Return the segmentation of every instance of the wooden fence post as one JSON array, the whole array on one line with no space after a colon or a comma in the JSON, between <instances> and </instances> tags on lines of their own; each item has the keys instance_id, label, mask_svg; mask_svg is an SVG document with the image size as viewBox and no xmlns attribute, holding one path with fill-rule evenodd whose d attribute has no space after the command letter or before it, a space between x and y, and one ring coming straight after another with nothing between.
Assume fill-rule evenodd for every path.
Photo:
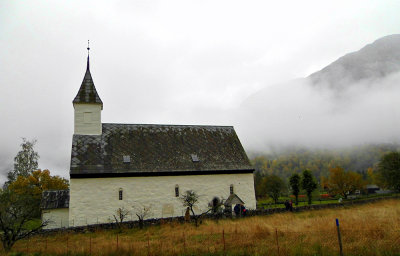
<instances>
[{"instance_id":1,"label":"wooden fence post","mask_svg":"<svg viewBox=\"0 0 400 256\"><path fill-rule=\"evenodd\" d=\"M147 243L148 247L147 245L148 249L148 256L150 256L150 242L149 233L147 233Z\"/></svg>"},{"instance_id":2,"label":"wooden fence post","mask_svg":"<svg viewBox=\"0 0 400 256\"><path fill-rule=\"evenodd\" d=\"M278 256L280 255L280 251L278 237L278 232L276 227L275 231L276 241L277 246L277 250Z\"/></svg>"},{"instance_id":3,"label":"wooden fence post","mask_svg":"<svg viewBox=\"0 0 400 256\"><path fill-rule=\"evenodd\" d=\"M185 233L183 230L183 236L184 250L185 255L186 253L186 242L185 237Z\"/></svg>"},{"instance_id":4,"label":"wooden fence post","mask_svg":"<svg viewBox=\"0 0 400 256\"><path fill-rule=\"evenodd\" d=\"M222 233L223 245L223 250L225 256L226 254L226 248L225 239L224 228Z\"/></svg>"},{"instance_id":5,"label":"wooden fence post","mask_svg":"<svg viewBox=\"0 0 400 256\"><path fill-rule=\"evenodd\" d=\"M117 252L119 248L119 246L118 241L119 243L118 238L118 232L116 238L116 242Z\"/></svg>"},{"instance_id":6,"label":"wooden fence post","mask_svg":"<svg viewBox=\"0 0 400 256\"><path fill-rule=\"evenodd\" d=\"M336 223L338 236L338 240L340 249L340 256L343 256L343 252L342 245L341 236L339 224L339 220L337 219L336 218Z\"/></svg>"}]
</instances>

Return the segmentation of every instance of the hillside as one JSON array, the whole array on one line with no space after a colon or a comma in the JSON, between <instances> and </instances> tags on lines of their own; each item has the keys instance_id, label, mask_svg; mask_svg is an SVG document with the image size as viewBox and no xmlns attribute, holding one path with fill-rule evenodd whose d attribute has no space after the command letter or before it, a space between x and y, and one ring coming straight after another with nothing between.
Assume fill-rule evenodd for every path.
<instances>
[{"instance_id":1,"label":"hillside","mask_svg":"<svg viewBox=\"0 0 400 256\"><path fill-rule=\"evenodd\" d=\"M355 147L338 149L323 149L315 150L300 148L287 149L267 154L261 154L251 153L250 158L257 172L263 175L277 175L286 180L294 173L300 173L306 169L310 169L319 182L321 176L327 177L329 173L329 169L339 166L348 171L354 171L362 174L367 179L367 168L374 168L384 154L393 151L400 151L400 144L382 144L380 145L367 145Z\"/></svg>"},{"instance_id":2,"label":"hillside","mask_svg":"<svg viewBox=\"0 0 400 256\"><path fill-rule=\"evenodd\" d=\"M276 85L269 85L249 97L243 102L235 113L236 118L245 148L250 151L269 152L275 148L286 147L315 148L336 148L367 144L400 143L400 107L398 99L400 92L400 35L392 35L381 38L357 51L345 55L321 70L306 77L284 82Z\"/></svg>"}]
</instances>

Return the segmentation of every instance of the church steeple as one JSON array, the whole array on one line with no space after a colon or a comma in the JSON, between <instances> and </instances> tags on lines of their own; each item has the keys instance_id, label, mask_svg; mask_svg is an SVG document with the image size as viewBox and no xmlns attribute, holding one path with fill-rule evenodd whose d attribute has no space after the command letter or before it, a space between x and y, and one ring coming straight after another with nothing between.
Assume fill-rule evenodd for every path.
<instances>
[{"instance_id":1,"label":"church steeple","mask_svg":"<svg viewBox=\"0 0 400 256\"><path fill-rule=\"evenodd\" d=\"M102 109L103 108L103 104L96 90L90 71L89 55L89 51L90 49L88 44L88 46L87 67L85 75L80 88L77 95L76 96L73 101L74 105L76 103L86 103L97 104L101 104Z\"/></svg>"},{"instance_id":2,"label":"church steeple","mask_svg":"<svg viewBox=\"0 0 400 256\"><path fill-rule=\"evenodd\" d=\"M87 49L88 51L87 64L87 70L90 70L89 63L89 53L90 49L89 44L89 39L88 41L88 45Z\"/></svg>"},{"instance_id":3,"label":"church steeple","mask_svg":"<svg viewBox=\"0 0 400 256\"><path fill-rule=\"evenodd\" d=\"M103 103L100 98L97 92L90 72L89 53L89 41L87 49L88 50L87 65L86 72L79 90L76 96L73 101L74 111L74 134L91 135L100 135L102 132L101 116L101 112L103 108Z\"/></svg>"}]
</instances>

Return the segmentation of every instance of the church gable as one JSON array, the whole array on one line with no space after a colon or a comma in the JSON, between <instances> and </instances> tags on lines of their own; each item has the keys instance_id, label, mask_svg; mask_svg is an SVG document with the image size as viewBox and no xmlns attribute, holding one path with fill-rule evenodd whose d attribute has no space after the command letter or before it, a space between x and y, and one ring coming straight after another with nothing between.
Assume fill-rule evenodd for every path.
<instances>
[{"instance_id":1,"label":"church gable","mask_svg":"<svg viewBox=\"0 0 400 256\"><path fill-rule=\"evenodd\" d=\"M104 124L102 135L74 135L72 149L70 174L72 178L88 176L92 174L99 174L104 175L108 174L121 175L125 174L138 175L151 174L155 175L200 172L217 172L221 173L238 172L249 172L253 171L246 154L233 128L229 126L167 125Z\"/></svg>"}]
</instances>

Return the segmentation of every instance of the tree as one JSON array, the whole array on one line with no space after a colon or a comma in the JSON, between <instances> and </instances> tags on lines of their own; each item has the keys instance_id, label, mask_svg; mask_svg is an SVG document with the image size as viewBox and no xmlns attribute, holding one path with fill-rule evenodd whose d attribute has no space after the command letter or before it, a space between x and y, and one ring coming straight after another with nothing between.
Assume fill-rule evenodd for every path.
<instances>
[{"instance_id":1,"label":"tree","mask_svg":"<svg viewBox=\"0 0 400 256\"><path fill-rule=\"evenodd\" d=\"M263 181L260 171L257 171L257 169L254 173L254 182L255 192L257 197L262 195L261 191L262 189L261 190L262 179Z\"/></svg>"},{"instance_id":2,"label":"tree","mask_svg":"<svg viewBox=\"0 0 400 256\"><path fill-rule=\"evenodd\" d=\"M290 178L290 180L289 181L292 192L295 197L295 204L298 205L298 197L300 190L300 180L301 180L300 176L296 173L294 173Z\"/></svg>"},{"instance_id":3,"label":"tree","mask_svg":"<svg viewBox=\"0 0 400 256\"><path fill-rule=\"evenodd\" d=\"M39 157L38 153L34 149L34 145L36 144L36 140L29 141L24 138L22 138L23 141L21 145L21 150L17 154L14 159L14 169L7 174L7 181L5 184L5 188L11 183L16 180L18 176L22 176L26 177L30 175L34 170L38 169L38 161Z\"/></svg>"},{"instance_id":4,"label":"tree","mask_svg":"<svg viewBox=\"0 0 400 256\"><path fill-rule=\"evenodd\" d=\"M184 207L189 207L190 212L191 211L193 219L195 220L195 224L197 228L198 225L198 218L195 213L193 208L198 202L199 197L196 192L195 192L192 190L188 190L182 195L181 200L183 204Z\"/></svg>"},{"instance_id":5,"label":"tree","mask_svg":"<svg viewBox=\"0 0 400 256\"><path fill-rule=\"evenodd\" d=\"M400 192L400 153L398 152L391 152L383 156L378 164L378 171L380 174L384 182L386 183L388 187Z\"/></svg>"},{"instance_id":6,"label":"tree","mask_svg":"<svg viewBox=\"0 0 400 256\"><path fill-rule=\"evenodd\" d=\"M302 187L305 191L306 190L308 200L308 204L311 204L312 202L312 192L317 188L317 184L314 180L312 173L308 170L307 169L303 171L302 176L302 183L301 181Z\"/></svg>"},{"instance_id":7,"label":"tree","mask_svg":"<svg viewBox=\"0 0 400 256\"><path fill-rule=\"evenodd\" d=\"M364 187L365 183L361 175L357 173L349 171L345 172L343 168L339 167L329 169L330 174L328 179L325 179L325 185L331 194L339 194L346 198L349 193L353 193L356 190L360 190Z\"/></svg>"},{"instance_id":8,"label":"tree","mask_svg":"<svg viewBox=\"0 0 400 256\"><path fill-rule=\"evenodd\" d=\"M68 180L58 176L51 176L49 170L40 171L42 170L38 169L40 170L33 171L30 175L26 176L18 176L16 180L8 185L8 189L13 192L22 195L30 195L37 199L38 199L37 204L37 208L40 208L40 202L42 195L43 190L65 190L69 188Z\"/></svg>"},{"instance_id":9,"label":"tree","mask_svg":"<svg viewBox=\"0 0 400 256\"><path fill-rule=\"evenodd\" d=\"M195 221L196 228L198 226L199 222L199 218L204 214L208 213L211 209L198 215L194 212L194 208L197 204L199 199L199 195L195 192L191 190L187 190L180 198L182 202L184 207L188 207L191 213L192 213L192 217Z\"/></svg>"},{"instance_id":10,"label":"tree","mask_svg":"<svg viewBox=\"0 0 400 256\"><path fill-rule=\"evenodd\" d=\"M264 178L265 180L264 186L267 194L269 196L273 199L275 204L276 204L281 194L285 187L285 185L282 179L279 177L275 175L271 175Z\"/></svg>"},{"instance_id":11,"label":"tree","mask_svg":"<svg viewBox=\"0 0 400 256\"><path fill-rule=\"evenodd\" d=\"M214 214L218 214L221 210L221 208L223 204L223 200L221 200L217 197L214 197L209 204L209 208L210 208L212 213Z\"/></svg>"},{"instance_id":12,"label":"tree","mask_svg":"<svg viewBox=\"0 0 400 256\"><path fill-rule=\"evenodd\" d=\"M138 217L139 221L139 228L142 229L144 225L144 219L150 216L151 214L151 206L136 206L138 207L134 207L136 216Z\"/></svg>"},{"instance_id":13,"label":"tree","mask_svg":"<svg viewBox=\"0 0 400 256\"><path fill-rule=\"evenodd\" d=\"M7 253L17 241L39 232L43 226L47 225L49 221L44 221L40 223L34 221L40 213L40 208L37 206L40 201L39 199L31 195L14 193L8 189L0 190L0 237L4 249Z\"/></svg>"},{"instance_id":14,"label":"tree","mask_svg":"<svg viewBox=\"0 0 400 256\"><path fill-rule=\"evenodd\" d=\"M377 168L368 168L367 173L367 180L369 183L370 184L375 184L379 187L384 189L388 189L389 187L387 183L383 177L381 172L378 170L378 166L375 167Z\"/></svg>"},{"instance_id":15,"label":"tree","mask_svg":"<svg viewBox=\"0 0 400 256\"><path fill-rule=\"evenodd\" d=\"M225 202L225 199L221 198L221 199L218 197L214 197L209 203L208 208L209 206L209 211L211 211L212 215L214 215L216 218L217 219L223 216L224 211L223 207Z\"/></svg>"},{"instance_id":16,"label":"tree","mask_svg":"<svg viewBox=\"0 0 400 256\"><path fill-rule=\"evenodd\" d=\"M125 219L130 213L130 211L129 211L123 207L116 209L116 214L118 215L113 215L114 218L119 229L123 228L122 227L122 224Z\"/></svg>"},{"instance_id":17,"label":"tree","mask_svg":"<svg viewBox=\"0 0 400 256\"><path fill-rule=\"evenodd\" d=\"M46 169L42 171L41 169L34 171L28 176L18 176L16 180L9 185L9 189L17 193L24 194L30 194L41 197L43 190L65 190L69 188L69 183L66 179L59 176L51 176L50 171Z\"/></svg>"}]
</instances>

